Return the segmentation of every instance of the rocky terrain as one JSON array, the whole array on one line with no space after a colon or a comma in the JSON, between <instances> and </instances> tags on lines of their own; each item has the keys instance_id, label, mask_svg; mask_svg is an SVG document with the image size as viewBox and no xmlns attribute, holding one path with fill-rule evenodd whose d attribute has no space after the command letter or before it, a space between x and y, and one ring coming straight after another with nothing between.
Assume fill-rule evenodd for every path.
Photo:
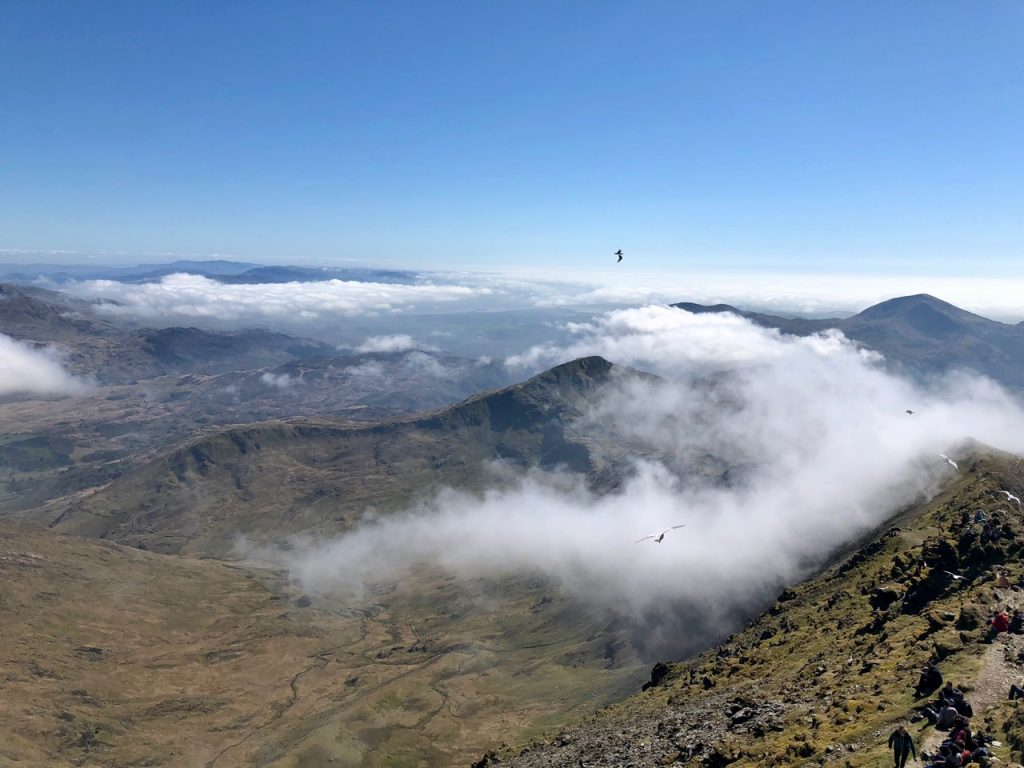
<instances>
[{"instance_id":1,"label":"rocky terrain","mask_svg":"<svg viewBox=\"0 0 1024 768\"><path fill-rule=\"evenodd\" d=\"M493 751L475 765L544 766L820 766L891 766L885 739L899 723L907 724L924 701L913 694L921 666L936 658L945 677L961 687L976 709L971 725L1003 742L995 751L1003 764L1017 764L1024 756L1021 704L1005 701L1010 683L1024 679L1024 636L1002 635L986 644L986 620L996 609L1024 607L1024 523L1021 509L998 492L1007 489L1019 495L1024 483L1024 464L1017 458L975 447L961 456L961 470L937 496L906 508L822 574L782 592L773 607L722 644L684 662L656 665L648 689L579 723L518 748ZM938 743L935 729L920 722L909 726L918 745ZM1012 586L1000 589L996 582L998 568L1004 568ZM988 541L983 536L986 522L994 533ZM955 581L946 571L966 577Z\"/></svg>"}]
</instances>

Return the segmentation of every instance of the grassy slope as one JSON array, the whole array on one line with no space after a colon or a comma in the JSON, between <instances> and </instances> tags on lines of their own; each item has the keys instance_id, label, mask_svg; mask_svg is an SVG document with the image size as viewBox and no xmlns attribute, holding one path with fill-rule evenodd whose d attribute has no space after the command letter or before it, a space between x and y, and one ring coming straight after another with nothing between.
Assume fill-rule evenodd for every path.
<instances>
[{"instance_id":1,"label":"grassy slope","mask_svg":"<svg viewBox=\"0 0 1024 768\"><path fill-rule=\"evenodd\" d=\"M912 692L920 667L936 653L945 676L965 686L969 698L981 699L980 680L992 677L982 665L1004 656L981 642L984 618L997 606L1024 604L1021 590L995 590L993 566L1005 564L1012 583L1024 580L1022 513L994 492L1003 487L1020 495L1024 472L1017 458L984 452L961 464L962 471L938 497L898 516L884 532L844 562L779 597L785 598L724 645L672 667L670 681L606 710L556 738L536 742L510 761L512 766L686 764L712 766L810 766L833 761L842 766L891 766L884 742L896 723L906 722L917 705ZM975 719L975 726L993 730L1004 742L1000 758L1019 760L1024 734L1019 706L999 702ZM993 546L958 552L939 543L957 544L962 516L980 510L1010 533ZM1009 675L1024 678L1024 668L1016 657L1018 640L1002 637L996 643L1006 646ZM873 590L892 588L901 597L887 609L871 606ZM961 587L941 573L944 567L970 577ZM745 707L751 717L733 724L729 715ZM914 725L911 731L919 741L929 732ZM923 557L931 563L918 573L916 563ZM1005 696L1006 690L988 694L990 700Z\"/></svg>"},{"instance_id":2,"label":"grassy slope","mask_svg":"<svg viewBox=\"0 0 1024 768\"><path fill-rule=\"evenodd\" d=\"M566 464L580 472L597 471L613 450L591 451L585 439L573 433L572 424L580 399L611 376L612 366L598 357L571 362L516 386L480 395L436 413L363 427L323 421L265 422L257 425L233 428L196 440L93 492L72 495L32 513L31 520L50 523L63 532L105 538L162 552L230 554L237 533L259 540L280 538L300 531L316 534L343 531L369 507L385 512L402 508L442 484L473 490L494 481L487 473L487 463L499 457L521 466Z\"/></svg>"},{"instance_id":3,"label":"grassy slope","mask_svg":"<svg viewBox=\"0 0 1024 768\"><path fill-rule=\"evenodd\" d=\"M0 520L0 766L280 766L404 766L429 757L432 764L464 764L488 744L525 739L633 691L644 671L621 663L611 667L602 653L615 634L567 603L555 587L535 578L516 583L478 583L472 591L437 573L422 572L358 601L305 603L275 572L149 553Z\"/></svg>"}]
</instances>

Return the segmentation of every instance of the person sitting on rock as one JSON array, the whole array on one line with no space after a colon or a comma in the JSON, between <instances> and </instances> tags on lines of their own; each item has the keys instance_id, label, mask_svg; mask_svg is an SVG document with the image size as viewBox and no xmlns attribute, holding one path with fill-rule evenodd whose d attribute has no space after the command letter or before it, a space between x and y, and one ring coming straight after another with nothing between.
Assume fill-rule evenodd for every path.
<instances>
[{"instance_id":1,"label":"person sitting on rock","mask_svg":"<svg viewBox=\"0 0 1024 768\"><path fill-rule=\"evenodd\" d=\"M958 714L952 702L947 700L937 714L935 725L936 729L941 730L949 730L952 726L954 721Z\"/></svg>"},{"instance_id":2,"label":"person sitting on rock","mask_svg":"<svg viewBox=\"0 0 1024 768\"><path fill-rule=\"evenodd\" d=\"M950 761L951 751L948 745L943 744L939 749L939 753L932 759L932 768L949 768L952 764Z\"/></svg>"},{"instance_id":3,"label":"person sitting on rock","mask_svg":"<svg viewBox=\"0 0 1024 768\"><path fill-rule=\"evenodd\" d=\"M922 670L915 691L915 695L919 697L927 695L938 689L943 684L943 678L941 672L933 662L929 662Z\"/></svg>"},{"instance_id":4,"label":"person sitting on rock","mask_svg":"<svg viewBox=\"0 0 1024 768\"><path fill-rule=\"evenodd\" d=\"M1001 611L994 614L987 622L990 628L988 634L985 639L986 642L990 642L1000 633L1008 632L1010 623L1009 615L1005 611Z\"/></svg>"},{"instance_id":5,"label":"person sitting on rock","mask_svg":"<svg viewBox=\"0 0 1024 768\"><path fill-rule=\"evenodd\" d=\"M941 691L941 695L943 699L954 701L963 696L962 691L954 686L951 681L947 681Z\"/></svg>"},{"instance_id":6,"label":"person sitting on rock","mask_svg":"<svg viewBox=\"0 0 1024 768\"><path fill-rule=\"evenodd\" d=\"M889 736L888 745L893 752L895 768L904 768L909 755L913 754L915 761L917 758L916 750L912 738L905 726L901 725Z\"/></svg>"},{"instance_id":7,"label":"person sitting on rock","mask_svg":"<svg viewBox=\"0 0 1024 768\"><path fill-rule=\"evenodd\" d=\"M1009 623L1008 632L1012 634L1024 634L1024 614L1019 609L1014 610Z\"/></svg>"}]
</instances>

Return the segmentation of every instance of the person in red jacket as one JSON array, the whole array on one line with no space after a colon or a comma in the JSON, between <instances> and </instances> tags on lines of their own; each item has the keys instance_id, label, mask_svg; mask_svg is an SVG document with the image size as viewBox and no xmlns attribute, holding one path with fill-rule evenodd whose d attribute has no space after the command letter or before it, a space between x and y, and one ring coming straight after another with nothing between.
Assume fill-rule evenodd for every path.
<instances>
[{"instance_id":1,"label":"person in red jacket","mask_svg":"<svg viewBox=\"0 0 1024 768\"><path fill-rule=\"evenodd\" d=\"M1008 632L1010 623L1009 615L1005 612L1001 611L993 615L988 622L990 629L985 642L990 642L1000 633Z\"/></svg>"}]
</instances>

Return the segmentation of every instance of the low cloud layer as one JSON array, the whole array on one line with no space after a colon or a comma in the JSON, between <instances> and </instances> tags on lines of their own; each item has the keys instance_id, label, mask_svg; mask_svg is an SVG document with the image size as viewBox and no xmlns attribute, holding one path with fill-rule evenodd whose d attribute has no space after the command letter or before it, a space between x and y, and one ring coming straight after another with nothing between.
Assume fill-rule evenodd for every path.
<instances>
[{"instance_id":1,"label":"low cloud layer","mask_svg":"<svg viewBox=\"0 0 1024 768\"><path fill-rule=\"evenodd\" d=\"M97 308L103 313L152 321L212 319L221 322L258 324L278 320L286 323L327 321L334 317L353 317L394 312L485 297L491 292L489 288L426 282L414 285L333 280L312 282L250 284L226 284L201 276L189 274L172 274L157 282L137 284L103 280L86 281L62 287L67 291L81 297L104 300Z\"/></svg>"},{"instance_id":2,"label":"low cloud layer","mask_svg":"<svg viewBox=\"0 0 1024 768\"><path fill-rule=\"evenodd\" d=\"M88 390L88 385L70 374L64 369L57 355L48 349L36 348L16 340L4 334L0 334L0 396L18 395L49 396L78 395Z\"/></svg>"},{"instance_id":3,"label":"low cloud layer","mask_svg":"<svg viewBox=\"0 0 1024 768\"><path fill-rule=\"evenodd\" d=\"M575 595L595 605L612 606L642 620L656 638L651 647L686 652L724 631L783 585L799 578L828 551L884 520L896 506L928 492L950 471L936 454L955 450L968 437L1012 451L1024 451L1024 413L1013 399L989 380L956 375L925 389L884 371L877 355L860 350L838 333L804 338L785 337L729 315L694 315L663 306L613 312L575 329L578 341L568 348L538 347L511 361L526 370L593 353L662 375L663 381L624 376L594 399L580 429L599 429L628 445L644 446L647 458L638 461L631 479L616 493L596 497L579 478L535 472L511 484L498 482L482 496L449 489L406 513L372 521L342 539L314 547L290 564L309 588L347 588L397 577L416 564L434 564L464 576L542 571L560 579ZM688 524L659 544L633 540L680 523ZM682 626L670 617L702 615Z\"/></svg>"}]
</instances>

